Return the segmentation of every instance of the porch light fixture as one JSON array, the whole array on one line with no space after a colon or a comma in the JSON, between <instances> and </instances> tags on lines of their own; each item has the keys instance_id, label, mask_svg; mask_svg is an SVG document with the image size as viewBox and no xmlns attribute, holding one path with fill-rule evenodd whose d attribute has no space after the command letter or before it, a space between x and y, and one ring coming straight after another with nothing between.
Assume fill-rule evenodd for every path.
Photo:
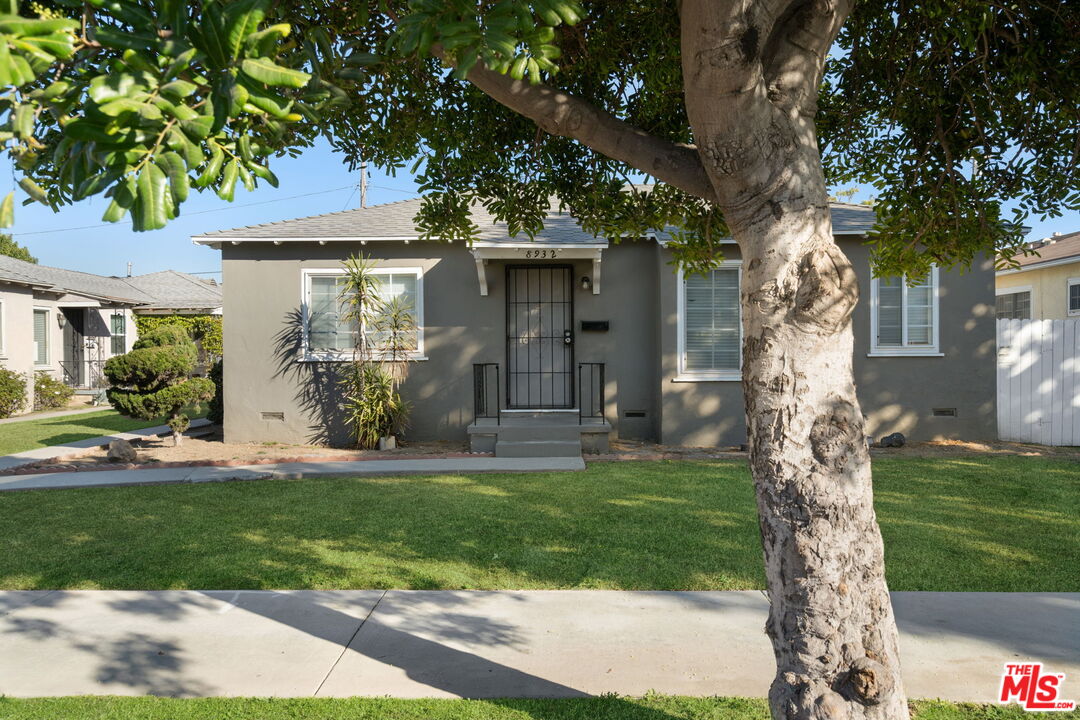
<instances>
[{"instance_id":1,"label":"porch light fixture","mask_svg":"<svg viewBox=\"0 0 1080 720\"><path fill-rule=\"evenodd\" d=\"M580 282L582 291L587 291L591 290L592 284L588 276L583 276Z\"/></svg>"},{"instance_id":2,"label":"porch light fixture","mask_svg":"<svg viewBox=\"0 0 1080 720\"><path fill-rule=\"evenodd\" d=\"M66 326L66 317L62 311L56 313L57 321L58 325L61 330Z\"/></svg>"}]
</instances>

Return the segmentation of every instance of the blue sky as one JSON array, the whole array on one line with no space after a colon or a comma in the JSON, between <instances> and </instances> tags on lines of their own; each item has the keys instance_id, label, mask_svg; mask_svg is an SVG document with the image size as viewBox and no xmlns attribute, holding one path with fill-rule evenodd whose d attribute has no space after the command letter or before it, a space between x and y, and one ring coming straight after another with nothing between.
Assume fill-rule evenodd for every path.
<instances>
[{"instance_id":1,"label":"blue sky","mask_svg":"<svg viewBox=\"0 0 1080 720\"><path fill-rule=\"evenodd\" d=\"M199 274L220 270L219 251L191 244L190 237L205 232L336 211L359 206L359 171L349 172L339 156L322 141L297 158L277 158L272 166L281 183L278 189L263 185L251 194L238 187L234 203L226 203L211 193L193 193L181 216L162 230L135 234L127 223L102 226L101 216L108 203L101 197L63 208L55 214L42 205L16 206L16 225L10 232L44 264L108 275L125 275L128 261L133 263L133 273L141 274L170 268ZM371 168L369 181L368 204L378 204L417 196L416 187L406 171L394 178ZM1038 239L1056 232L1068 233L1080 230L1080 213L1070 213L1049 221L1028 220L1032 230L1028 239ZM10 179L6 187L0 187L0 194L5 194L15 183Z\"/></svg>"}]
</instances>

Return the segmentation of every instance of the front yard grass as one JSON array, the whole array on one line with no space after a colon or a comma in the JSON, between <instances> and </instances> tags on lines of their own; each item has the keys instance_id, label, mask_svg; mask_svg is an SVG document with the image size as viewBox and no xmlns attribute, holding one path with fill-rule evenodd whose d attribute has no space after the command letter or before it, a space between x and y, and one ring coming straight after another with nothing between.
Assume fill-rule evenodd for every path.
<instances>
[{"instance_id":1,"label":"front yard grass","mask_svg":"<svg viewBox=\"0 0 1080 720\"><path fill-rule=\"evenodd\" d=\"M120 432L125 432L163 424L165 419L146 421L128 418L110 409L104 409L100 412L58 417L31 419L21 422L0 424L0 456L43 447L47 447ZM205 410L200 414L188 414L191 418L205 415Z\"/></svg>"},{"instance_id":2,"label":"front yard grass","mask_svg":"<svg viewBox=\"0 0 1080 720\"><path fill-rule=\"evenodd\" d=\"M8 720L38 720L42 718L63 718L69 720L287 720L316 717L322 720L769 720L769 715L765 700L738 698L699 698L651 695L644 698L606 696L578 699L410 700L383 698L314 699L308 698L280 699L227 698L185 699L114 697L72 697L29 699L0 698L0 716ZM1029 716L1017 706L1005 707L917 700L911 704L913 720L1018 720ZM1059 720L1076 720L1080 713L1057 713Z\"/></svg>"},{"instance_id":3,"label":"front yard grass","mask_svg":"<svg viewBox=\"0 0 1080 720\"><path fill-rule=\"evenodd\" d=\"M625 590L718 590L762 588L764 580L751 483L743 462L594 462L585 473L567 473L288 480L2 493L0 501L0 589L355 589L364 588L471 589L603 588ZM879 459L874 464L877 507L885 538L889 584L893 590L954 591L1080 591L1080 463L1019 457Z\"/></svg>"}]
</instances>

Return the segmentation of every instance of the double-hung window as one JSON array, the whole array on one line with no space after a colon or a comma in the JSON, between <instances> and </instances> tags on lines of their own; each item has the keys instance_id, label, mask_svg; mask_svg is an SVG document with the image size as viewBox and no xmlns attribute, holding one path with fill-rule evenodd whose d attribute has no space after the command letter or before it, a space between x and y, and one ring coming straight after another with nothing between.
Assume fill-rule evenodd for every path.
<instances>
[{"instance_id":1,"label":"double-hung window","mask_svg":"<svg viewBox=\"0 0 1080 720\"><path fill-rule=\"evenodd\" d=\"M111 346L111 355L115 356L126 353L126 315L122 312L116 312L111 315L110 322Z\"/></svg>"},{"instance_id":2,"label":"double-hung window","mask_svg":"<svg viewBox=\"0 0 1080 720\"><path fill-rule=\"evenodd\" d=\"M871 286L872 330L873 341L871 355L939 355L939 310L938 271L935 265L925 277L913 284L908 284L906 276L873 278Z\"/></svg>"},{"instance_id":3,"label":"double-hung window","mask_svg":"<svg viewBox=\"0 0 1080 720\"><path fill-rule=\"evenodd\" d=\"M740 261L726 261L721 266L703 274L679 272L678 324L679 380L739 380L741 375Z\"/></svg>"},{"instance_id":4,"label":"double-hung window","mask_svg":"<svg viewBox=\"0 0 1080 720\"><path fill-rule=\"evenodd\" d=\"M1080 278L1069 278L1067 282L1067 314L1070 316L1080 315Z\"/></svg>"},{"instance_id":5,"label":"double-hung window","mask_svg":"<svg viewBox=\"0 0 1080 720\"><path fill-rule=\"evenodd\" d=\"M996 296L995 316L997 320L1006 319L1017 319L1026 320L1032 318L1031 297L1031 289L1018 290L1010 288L1006 290L999 290Z\"/></svg>"},{"instance_id":6,"label":"double-hung window","mask_svg":"<svg viewBox=\"0 0 1080 720\"><path fill-rule=\"evenodd\" d=\"M33 309L33 334L35 365L40 366L45 366L49 365L50 352L49 343L49 319L50 313L48 309L38 308Z\"/></svg>"},{"instance_id":7,"label":"double-hung window","mask_svg":"<svg viewBox=\"0 0 1080 720\"><path fill-rule=\"evenodd\" d=\"M347 309L342 293L346 276L339 270L303 270L303 289L304 357L310 360L351 360L358 339L359 329L355 322L346 319ZM404 304L412 316L416 329L410 341L405 343L412 348L411 354L415 360L423 355L423 317L422 268L376 268L371 272L379 280L379 295L384 302L397 298ZM377 349L384 339L375 328L363 328L370 347Z\"/></svg>"}]
</instances>

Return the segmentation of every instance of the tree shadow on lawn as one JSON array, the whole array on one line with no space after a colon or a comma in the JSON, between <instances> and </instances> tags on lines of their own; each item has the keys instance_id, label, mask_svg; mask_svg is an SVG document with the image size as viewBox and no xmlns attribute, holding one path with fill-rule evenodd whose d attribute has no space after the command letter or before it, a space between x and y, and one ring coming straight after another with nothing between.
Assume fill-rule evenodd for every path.
<instances>
[{"instance_id":1,"label":"tree shadow on lawn","mask_svg":"<svg viewBox=\"0 0 1080 720\"><path fill-rule=\"evenodd\" d=\"M612 463L584 473L407 477L289 481L78 490L52 493L10 494L0 497L0 536L19 548L0 559L0 586L9 588L192 589L365 588L446 589L559 588L662 589L754 588L764 581L750 486L736 466L695 467L673 476L668 466L658 464L624 473Z\"/></svg>"},{"instance_id":2,"label":"tree shadow on lawn","mask_svg":"<svg viewBox=\"0 0 1080 720\"><path fill-rule=\"evenodd\" d=\"M444 589L600 588L635 590L753 589L764 585L754 501L747 472L740 463L596 463L583 473L403 477L285 481L13 493L0 496L0 538L13 549L0 558L0 588L194 589L365 588ZM890 587L894 590L1077 591L1079 503L1077 466L1034 459L875 462L877 506L885 537Z\"/></svg>"}]
</instances>

